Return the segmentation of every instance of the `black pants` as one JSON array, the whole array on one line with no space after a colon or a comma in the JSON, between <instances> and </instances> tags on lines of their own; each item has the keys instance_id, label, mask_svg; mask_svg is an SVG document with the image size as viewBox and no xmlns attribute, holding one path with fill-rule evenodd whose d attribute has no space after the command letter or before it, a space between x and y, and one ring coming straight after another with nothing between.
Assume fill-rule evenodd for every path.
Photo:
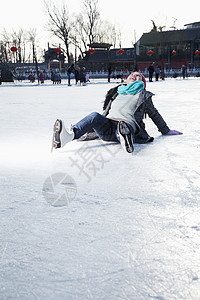
<instances>
[{"instance_id":1,"label":"black pants","mask_svg":"<svg viewBox=\"0 0 200 300\"><path fill-rule=\"evenodd\" d=\"M154 73L149 73L149 81L152 82L153 74Z\"/></svg>"},{"instance_id":2,"label":"black pants","mask_svg":"<svg viewBox=\"0 0 200 300\"><path fill-rule=\"evenodd\" d=\"M154 74L156 75L156 81L158 81L159 77L159 73Z\"/></svg>"}]
</instances>

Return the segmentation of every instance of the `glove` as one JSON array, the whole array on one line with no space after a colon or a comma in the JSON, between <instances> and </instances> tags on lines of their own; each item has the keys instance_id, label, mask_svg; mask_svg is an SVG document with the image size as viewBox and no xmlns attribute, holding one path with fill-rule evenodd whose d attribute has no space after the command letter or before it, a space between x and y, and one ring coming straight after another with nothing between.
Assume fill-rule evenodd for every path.
<instances>
[{"instance_id":1,"label":"glove","mask_svg":"<svg viewBox=\"0 0 200 300\"><path fill-rule=\"evenodd\" d=\"M183 134L183 133L176 130L171 130L165 135L179 135Z\"/></svg>"}]
</instances>

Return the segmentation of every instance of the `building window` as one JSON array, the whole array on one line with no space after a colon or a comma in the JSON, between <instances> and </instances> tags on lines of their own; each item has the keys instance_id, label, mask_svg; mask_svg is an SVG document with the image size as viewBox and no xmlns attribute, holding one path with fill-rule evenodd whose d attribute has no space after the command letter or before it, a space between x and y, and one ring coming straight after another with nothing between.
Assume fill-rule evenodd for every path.
<instances>
[{"instance_id":1,"label":"building window","mask_svg":"<svg viewBox=\"0 0 200 300\"><path fill-rule=\"evenodd\" d=\"M126 53L127 57L128 56L131 54L130 50L127 50Z\"/></svg>"}]
</instances>

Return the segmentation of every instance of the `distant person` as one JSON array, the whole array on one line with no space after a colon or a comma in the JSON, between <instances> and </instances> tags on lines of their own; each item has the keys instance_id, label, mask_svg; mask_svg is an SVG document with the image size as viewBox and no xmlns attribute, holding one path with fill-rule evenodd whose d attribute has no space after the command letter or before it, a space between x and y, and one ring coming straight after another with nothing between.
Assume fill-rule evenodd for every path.
<instances>
[{"instance_id":1,"label":"distant person","mask_svg":"<svg viewBox=\"0 0 200 300\"><path fill-rule=\"evenodd\" d=\"M182 74L184 80L186 76L186 68L185 64L183 65L182 66Z\"/></svg>"},{"instance_id":2,"label":"distant person","mask_svg":"<svg viewBox=\"0 0 200 300\"><path fill-rule=\"evenodd\" d=\"M76 66L74 71L75 79L75 83L77 86L79 79L80 81L80 67Z\"/></svg>"},{"instance_id":3,"label":"distant person","mask_svg":"<svg viewBox=\"0 0 200 300\"><path fill-rule=\"evenodd\" d=\"M86 85L86 68L84 67L82 67L80 73L80 83L84 84L83 85L83 86Z\"/></svg>"},{"instance_id":4,"label":"distant person","mask_svg":"<svg viewBox=\"0 0 200 300\"><path fill-rule=\"evenodd\" d=\"M164 80L165 80L164 66L164 64L165 63L161 62L161 79Z\"/></svg>"},{"instance_id":5,"label":"distant person","mask_svg":"<svg viewBox=\"0 0 200 300\"><path fill-rule=\"evenodd\" d=\"M55 83L55 72L53 70L51 73L51 80L53 83L54 85Z\"/></svg>"},{"instance_id":6,"label":"distant person","mask_svg":"<svg viewBox=\"0 0 200 300\"><path fill-rule=\"evenodd\" d=\"M160 66L159 68L158 63L155 68L155 73L156 81L158 81L160 76Z\"/></svg>"},{"instance_id":7,"label":"distant person","mask_svg":"<svg viewBox=\"0 0 200 300\"><path fill-rule=\"evenodd\" d=\"M90 80L89 73L86 73L85 77L86 79L86 83L89 82L90 84Z\"/></svg>"},{"instance_id":8,"label":"distant person","mask_svg":"<svg viewBox=\"0 0 200 300\"><path fill-rule=\"evenodd\" d=\"M110 82L110 81L112 70L110 65L108 68L108 82Z\"/></svg>"},{"instance_id":9,"label":"distant person","mask_svg":"<svg viewBox=\"0 0 200 300\"><path fill-rule=\"evenodd\" d=\"M61 84L61 77L60 73L56 73L56 82L57 84Z\"/></svg>"},{"instance_id":10,"label":"distant person","mask_svg":"<svg viewBox=\"0 0 200 300\"><path fill-rule=\"evenodd\" d=\"M68 80L68 86L71 86L70 79L71 81L71 73L75 71L74 64L73 62L67 70Z\"/></svg>"},{"instance_id":11,"label":"distant person","mask_svg":"<svg viewBox=\"0 0 200 300\"><path fill-rule=\"evenodd\" d=\"M131 153L134 151L134 143L146 143L151 142L155 139L149 136L145 129L145 125L143 121L144 115L147 114L152 120L163 135L178 135L183 133L175 130L170 130L163 118L153 104L152 99L153 94L150 92L145 90L146 86L146 81L143 75L138 72L133 72L128 77L125 85L120 85L108 91L104 105L104 113L103 115L96 112L90 114L68 129L66 129L62 120L57 119L54 125L53 132L53 138L52 149L60 148L64 146L69 142L73 140L78 139L89 131L93 129L98 137L105 141L120 142L123 148L126 152Z\"/></svg>"},{"instance_id":12,"label":"distant person","mask_svg":"<svg viewBox=\"0 0 200 300\"><path fill-rule=\"evenodd\" d=\"M43 72L40 72L40 80L41 84L44 84L44 76Z\"/></svg>"},{"instance_id":13,"label":"distant person","mask_svg":"<svg viewBox=\"0 0 200 300\"><path fill-rule=\"evenodd\" d=\"M154 81L152 80L153 78L154 68L153 63L149 66L148 70L149 74L149 82L150 82Z\"/></svg>"}]
</instances>

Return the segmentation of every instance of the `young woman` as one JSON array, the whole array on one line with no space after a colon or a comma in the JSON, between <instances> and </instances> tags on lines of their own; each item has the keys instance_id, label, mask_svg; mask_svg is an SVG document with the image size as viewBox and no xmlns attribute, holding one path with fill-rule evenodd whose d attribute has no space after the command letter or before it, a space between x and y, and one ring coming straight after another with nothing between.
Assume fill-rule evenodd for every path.
<instances>
[{"instance_id":1,"label":"young woman","mask_svg":"<svg viewBox=\"0 0 200 300\"><path fill-rule=\"evenodd\" d=\"M183 134L175 130L170 130L163 118L154 106L152 100L153 94L145 90L146 86L146 81L143 75L138 72L133 72L128 77L126 81L126 85L121 85L109 91L104 104L105 113L101 114L94 112L90 114L75 124L70 129L66 129L62 120L57 119L54 125L53 132L53 140L52 149L61 148L69 142L79 138L92 129L93 129L100 138L105 141L109 141L120 142L122 146L128 153L132 153L134 150L134 142L139 143L153 142L153 138L149 136L145 129L145 125L143 121L145 114L149 116L163 135L172 135Z\"/></svg>"}]
</instances>

